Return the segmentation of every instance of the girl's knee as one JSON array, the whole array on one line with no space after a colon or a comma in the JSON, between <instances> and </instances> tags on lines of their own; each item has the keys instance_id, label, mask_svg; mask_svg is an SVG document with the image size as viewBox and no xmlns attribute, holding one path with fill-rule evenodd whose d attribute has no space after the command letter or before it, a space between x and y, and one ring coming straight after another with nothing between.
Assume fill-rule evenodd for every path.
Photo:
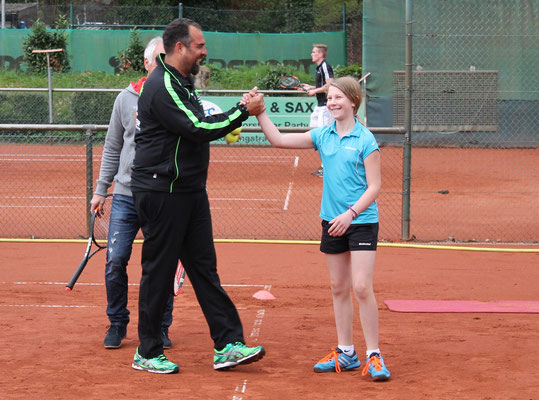
<instances>
[{"instance_id":1,"label":"girl's knee","mask_svg":"<svg viewBox=\"0 0 539 400\"><path fill-rule=\"evenodd\" d=\"M347 283L341 283L337 284L332 282L331 285L331 289L333 297L339 297L337 298L343 297L350 296L350 285Z\"/></svg>"},{"instance_id":2,"label":"girl's knee","mask_svg":"<svg viewBox=\"0 0 539 400\"><path fill-rule=\"evenodd\" d=\"M368 299L370 297L374 295L372 285L370 285L363 283L355 283L353 287L354 292L355 296L359 301Z\"/></svg>"}]
</instances>

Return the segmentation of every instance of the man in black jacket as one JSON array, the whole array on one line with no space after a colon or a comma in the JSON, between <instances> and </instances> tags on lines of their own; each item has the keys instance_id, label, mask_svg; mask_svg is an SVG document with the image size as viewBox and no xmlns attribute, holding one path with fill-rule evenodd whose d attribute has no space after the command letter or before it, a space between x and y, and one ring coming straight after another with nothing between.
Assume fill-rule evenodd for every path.
<instances>
[{"instance_id":1,"label":"man in black jacket","mask_svg":"<svg viewBox=\"0 0 539 400\"><path fill-rule=\"evenodd\" d=\"M180 18L167 25L163 37L166 54L157 56L157 67L145 83L138 104L138 124L135 136L136 148L131 184L136 208L144 236L142 255L142 274L139 299L139 344L132 365L135 369L158 373L176 373L180 368L164 356L160 325L167 299L173 288L173 280L178 258L183 264L209 326L214 345L214 369L228 369L239 364L247 364L261 359L266 353L262 346L245 347L242 324L235 306L221 285L216 266L216 255L213 240L210 209L206 188L210 151L209 141L221 138L238 127L251 115L257 115L264 110L263 95L252 97L247 105L239 105L221 114L206 117L198 94L194 87L192 75L198 72L201 59L207 55L203 34L199 25L191 20Z\"/></svg>"}]
</instances>

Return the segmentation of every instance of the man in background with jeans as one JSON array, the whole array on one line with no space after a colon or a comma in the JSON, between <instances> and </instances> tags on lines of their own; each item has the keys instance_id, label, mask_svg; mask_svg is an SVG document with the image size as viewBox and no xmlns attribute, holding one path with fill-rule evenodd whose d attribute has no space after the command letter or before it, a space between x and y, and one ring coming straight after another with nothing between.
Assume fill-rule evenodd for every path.
<instances>
[{"instance_id":1,"label":"man in background with jeans","mask_svg":"<svg viewBox=\"0 0 539 400\"><path fill-rule=\"evenodd\" d=\"M134 139L139 95L145 81L155 68L156 64L155 59L159 53L164 52L162 37L156 37L149 42L144 53L144 64L148 74L137 82L133 82L116 97L105 141L99 177L94 195L91 201L91 211L97 210L102 213L108 190L114 181L113 197L111 211L105 275L105 282L107 294L107 313L110 324L104 343L105 348L110 349L120 348L122 339L126 337L126 327L129 322L128 297L128 277L126 269L131 255L133 242L140 227L130 187L133 160L135 152L135 144ZM170 294L161 327L164 348L170 348L172 344L168 335L168 329L172 322L173 294Z\"/></svg>"}]
</instances>

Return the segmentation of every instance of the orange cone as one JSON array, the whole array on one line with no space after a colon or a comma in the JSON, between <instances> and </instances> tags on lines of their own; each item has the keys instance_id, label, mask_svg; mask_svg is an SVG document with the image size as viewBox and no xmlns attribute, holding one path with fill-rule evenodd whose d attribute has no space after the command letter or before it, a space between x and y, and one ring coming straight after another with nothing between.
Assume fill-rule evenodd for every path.
<instances>
[{"instance_id":1,"label":"orange cone","mask_svg":"<svg viewBox=\"0 0 539 400\"><path fill-rule=\"evenodd\" d=\"M274 300L275 298L269 291L265 290L261 290L252 295L255 298L261 300Z\"/></svg>"}]
</instances>

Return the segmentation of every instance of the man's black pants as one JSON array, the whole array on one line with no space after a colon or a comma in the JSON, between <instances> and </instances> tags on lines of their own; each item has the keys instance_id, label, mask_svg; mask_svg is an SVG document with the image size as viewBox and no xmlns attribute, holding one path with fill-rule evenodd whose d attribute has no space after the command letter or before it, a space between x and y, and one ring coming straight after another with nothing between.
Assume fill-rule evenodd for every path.
<instances>
[{"instance_id":1,"label":"man's black pants","mask_svg":"<svg viewBox=\"0 0 539 400\"><path fill-rule=\"evenodd\" d=\"M244 343L242 324L235 306L221 285L217 270L215 249L213 239L210 209L206 190L191 193L133 192L134 201L144 238L142 253L142 277L140 282L138 331L140 340L139 353L143 358L154 358L163 353L161 333L161 323L168 298L173 289L173 281L178 259L182 262L192 285L209 327L215 348L222 349L227 343L239 341Z\"/></svg>"}]
</instances>

